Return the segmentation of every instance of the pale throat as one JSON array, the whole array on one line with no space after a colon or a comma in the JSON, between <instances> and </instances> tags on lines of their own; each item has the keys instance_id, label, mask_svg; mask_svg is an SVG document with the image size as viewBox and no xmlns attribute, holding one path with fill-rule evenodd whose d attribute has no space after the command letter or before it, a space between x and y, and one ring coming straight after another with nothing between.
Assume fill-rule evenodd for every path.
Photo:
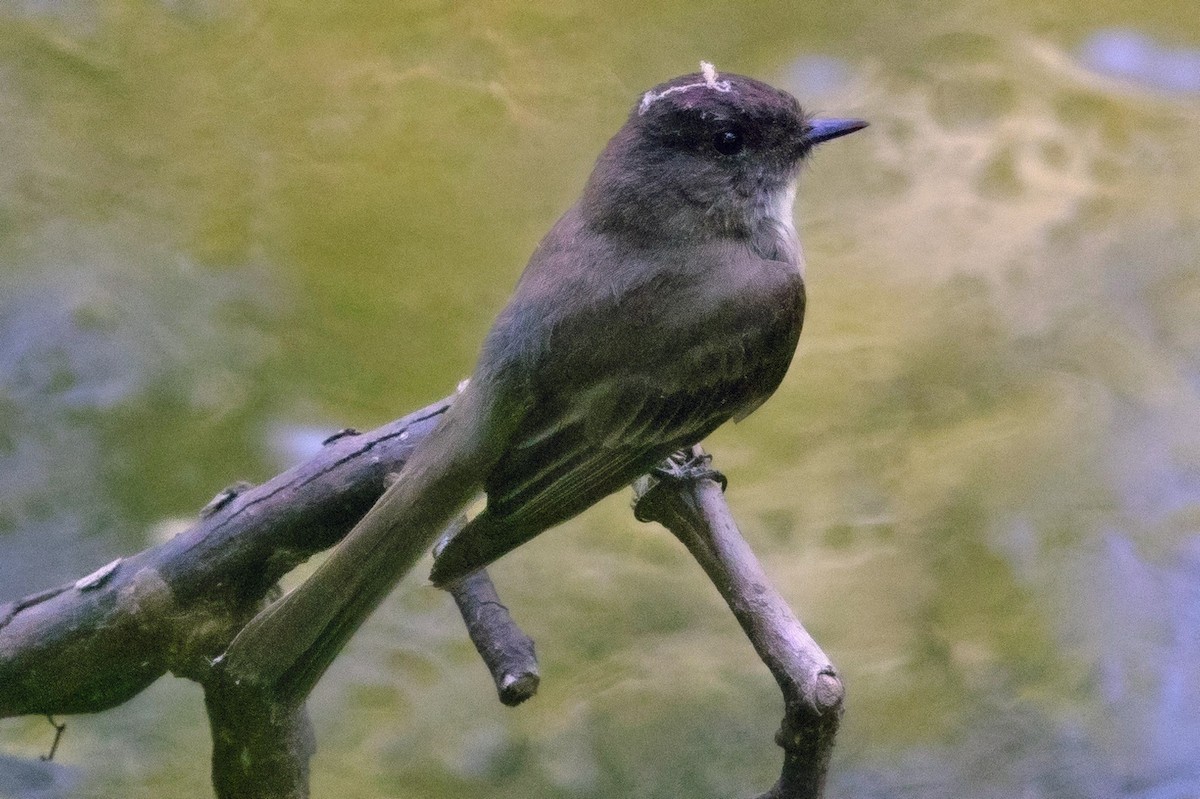
<instances>
[{"instance_id":1,"label":"pale throat","mask_svg":"<svg viewBox=\"0 0 1200 799\"><path fill-rule=\"evenodd\" d=\"M794 220L794 206L796 194L796 184L793 180L786 185L765 195L756 211L758 216L756 227L764 234L772 239L779 259L795 263L802 276L804 271L804 259Z\"/></svg>"},{"instance_id":2,"label":"pale throat","mask_svg":"<svg viewBox=\"0 0 1200 799\"><path fill-rule=\"evenodd\" d=\"M794 207L797 187L795 182L789 182L785 188L775 193L773 200L773 209L770 214L776 224L780 226L786 235L793 239L797 238L794 220Z\"/></svg>"}]
</instances>

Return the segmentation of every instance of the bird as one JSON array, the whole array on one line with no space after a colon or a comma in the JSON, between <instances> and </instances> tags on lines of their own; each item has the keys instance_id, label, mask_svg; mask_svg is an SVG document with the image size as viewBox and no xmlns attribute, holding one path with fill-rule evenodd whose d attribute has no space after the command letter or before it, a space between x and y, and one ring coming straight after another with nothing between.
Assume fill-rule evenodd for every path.
<instances>
[{"instance_id":1,"label":"bird","mask_svg":"<svg viewBox=\"0 0 1200 799\"><path fill-rule=\"evenodd\" d=\"M258 635L258 652L300 671L324 670L332 654L481 491L487 505L437 550L430 578L435 585L448 587L625 486L679 449L696 444L725 422L742 420L770 397L784 378L797 347L805 312L804 258L792 215L800 168L817 145L867 127L862 119L813 118L791 94L750 77L720 72L704 61L699 72L676 77L643 93L598 158L580 196L542 239L483 342L476 366L435 430L417 446L395 482L307 581L266 609L241 632L230 650ZM311 646L326 654L303 654Z\"/></svg>"}]
</instances>

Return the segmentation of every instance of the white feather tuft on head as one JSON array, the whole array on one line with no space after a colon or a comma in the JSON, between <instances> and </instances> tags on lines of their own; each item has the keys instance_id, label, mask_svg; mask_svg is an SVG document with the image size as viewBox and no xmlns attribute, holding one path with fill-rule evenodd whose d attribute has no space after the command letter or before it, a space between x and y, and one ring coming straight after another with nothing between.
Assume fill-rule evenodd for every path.
<instances>
[{"instance_id":1,"label":"white feather tuft on head","mask_svg":"<svg viewBox=\"0 0 1200 799\"><path fill-rule=\"evenodd\" d=\"M696 88L705 88L724 93L732 91L732 84L726 80L718 80L718 74L715 67L711 62L701 61L700 65L703 82L694 83L671 87L659 92L652 90L647 91L643 96L638 108L638 114L643 115L653 103L669 95Z\"/></svg>"}]
</instances>

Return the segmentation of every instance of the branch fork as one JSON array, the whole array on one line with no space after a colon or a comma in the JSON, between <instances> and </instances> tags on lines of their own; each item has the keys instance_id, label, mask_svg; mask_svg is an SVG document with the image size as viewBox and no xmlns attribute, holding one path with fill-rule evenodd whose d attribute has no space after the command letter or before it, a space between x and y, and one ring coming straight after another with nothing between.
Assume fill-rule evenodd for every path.
<instances>
[{"instance_id":1,"label":"branch fork","mask_svg":"<svg viewBox=\"0 0 1200 799\"><path fill-rule=\"evenodd\" d=\"M278 596L277 579L314 553L337 544L384 491L390 475L399 473L416 443L432 431L453 398L448 398L366 434L348 429L329 439L319 455L259 486L237 483L204 507L195 525L172 540L116 561L72 583L0 605L0 716L97 712L127 701L168 671L202 684L213 738L213 783L218 799L302 799L308 796L309 761L316 746L305 704L307 689L298 696L267 681L232 679L221 655L240 630ZM776 592L738 530L723 497L724 478L710 468L710 458L698 447L670 460L635 485L635 516L667 527L695 557L727 603L783 693L785 718L775 740L786 753L780 779L758 799L818 799L822 794L845 693L836 669ZM533 641L516 625L483 569L449 588L472 640L492 676L500 701L512 707L534 696L540 679Z\"/></svg>"}]
</instances>

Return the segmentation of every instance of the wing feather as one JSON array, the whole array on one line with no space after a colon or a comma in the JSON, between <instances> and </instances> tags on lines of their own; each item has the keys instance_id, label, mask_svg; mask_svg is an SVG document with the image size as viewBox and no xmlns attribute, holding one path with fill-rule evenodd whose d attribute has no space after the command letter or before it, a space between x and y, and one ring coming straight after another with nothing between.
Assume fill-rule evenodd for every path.
<instances>
[{"instance_id":1,"label":"wing feather","mask_svg":"<svg viewBox=\"0 0 1200 799\"><path fill-rule=\"evenodd\" d=\"M663 314L659 294L640 296L633 289L603 305L557 320L538 361L528 369L529 409L485 481L488 507L449 542L438 556L433 575L435 582L449 582L481 567L548 528L574 516L643 473L677 449L695 444L728 419L743 417L775 391L794 353L804 306L803 287L798 274L784 272L758 260L726 267L739 283L711 294L691 292L688 285L673 286L670 296L694 309ZM575 349L555 351L554 340L573 342ZM756 270L761 273L755 283L744 275ZM579 342L591 339L594 346L579 348Z\"/></svg>"}]
</instances>

